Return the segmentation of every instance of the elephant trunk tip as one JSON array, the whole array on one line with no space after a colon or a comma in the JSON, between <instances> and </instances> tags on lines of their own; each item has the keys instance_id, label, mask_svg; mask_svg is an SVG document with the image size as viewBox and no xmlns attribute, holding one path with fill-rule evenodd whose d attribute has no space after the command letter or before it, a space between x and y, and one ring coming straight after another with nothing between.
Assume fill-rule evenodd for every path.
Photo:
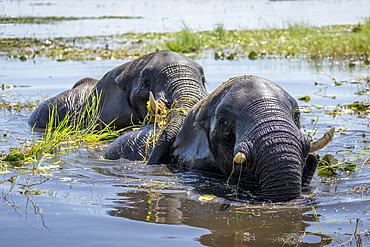
<instances>
[{"instance_id":1,"label":"elephant trunk tip","mask_svg":"<svg viewBox=\"0 0 370 247\"><path fill-rule=\"evenodd\" d=\"M240 152L239 152L234 156L233 163L236 164L237 164L241 166L247 166L247 159L244 153Z\"/></svg>"}]
</instances>

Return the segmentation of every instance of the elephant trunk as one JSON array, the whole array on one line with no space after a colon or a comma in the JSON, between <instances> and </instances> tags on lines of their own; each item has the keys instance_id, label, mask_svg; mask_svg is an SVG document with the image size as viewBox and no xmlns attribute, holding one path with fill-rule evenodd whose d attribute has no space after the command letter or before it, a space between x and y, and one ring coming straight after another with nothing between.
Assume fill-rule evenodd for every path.
<instances>
[{"instance_id":1,"label":"elephant trunk","mask_svg":"<svg viewBox=\"0 0 370 247\"><path fill-rule=\"evenodd\" d=\"M169 158L168 153L173 142L184 121L188 111L199 101L207 95L202 79L204 78L200 78L195 69L190 66L182 64L177 65L172 65L164 69L161 73L162 76L167 78L168 82L166 95L172 95L171 113L170 113L165 127L160 135L148 160L148 164L168 163Z\"/></svg>"},{"instance_id":2,"label":"elephant trunk","mask_svg":"<svg viewBox=\"0 0 370 247\"><path fill-rule=\"evenodd\" d=\"M302 173L305 160L308 155L310 147L310 139L305 135L301 133L297 127L287 121L282 120L280 121L274 121L273 127L269 121L258 125L252 132L249 132L249 136L242 136L241 140L236 142L238 143L234 152L234 161L241 160L251 172L258 183L264 200L279 201L289 200L300 197L302 180Z\"/></svg>"}]
</instances>

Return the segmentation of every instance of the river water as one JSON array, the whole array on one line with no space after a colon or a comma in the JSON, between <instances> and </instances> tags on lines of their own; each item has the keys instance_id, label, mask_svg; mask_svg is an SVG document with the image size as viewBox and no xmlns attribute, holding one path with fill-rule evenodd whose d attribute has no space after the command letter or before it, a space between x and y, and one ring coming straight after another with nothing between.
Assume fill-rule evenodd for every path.
<instances>
[{"instance_id":1,"label":"river water","mask_svg":"<svg viewBox=\"0 0 370 247\"><path fill-rule=\"evenodd\" d=\"M43 24L39 25L31 24L18 24L0 25L0 35L4 37L42 37L46 38L121 34L131 32L159 32L180 31L184 23L194 30L212 30L217 23L223 24L225 29L242 29L281 28L286 27L288 23L301 21L314 25L349 24L356 24L362 21L361 17L369 17L370 2L366 0L316 0L270 1L266 0L256 1L251 0L247 1L237 0L228 1L216 0L178 0L174 1L166 0L155 1L151 0L144 1L128 0L123 1L111 0L78 0L20 0L16 1L4 0L0 2L0 15L19 17L24 16L47 16L84 17L117 16L139 17L143 19L112 19L69 21L57 23L56 25Z\"/></svg>"},{"instance_id":2,"label":"river water","mask_svg":"<svg viewBox=\"0 0 370 247\"><path fill-rule=\"evenodd\" d=\"M0 182L2 204L0 208L1 246L33 246L40 244L47 246L103 246L309 246L333 246L342 244L346 246L370 246L369 232L370 226L370 197L369 186L370 166L365 162L368 156L366 137L370 136L369 117L348 113L334 116L326 113L343 104L369 100L369 95L356 93L361 89L367 89L368 84L353 84L353 79L362 76L370 76L370 67L359 63L349 69L348 63L326 62L319 64L307 61L278 59L240 59L232 61L207 58L196 60L204 69L209 93L230 77L248 74L258 75L272 80L297 99L307 95L312 99L308 102L300 101L303 129L311 131L314 127L312 120L318 117L318 137L331 126L335 126L337 131L332 142L318 154L332 154L341 161L351 161L357 164L355 171L338 171L336 175L320 175L316 173L309 189L303 193L303 198L285 203L248 203L249 197L232 194L233 185L227 186L225 178L216 178L196 171L186 172L165 166L148 166L141 162L108 161L100 159L106 148L82 149L43 159L41 166L51 167L50 177L35 176L28 188L46 192L39 195L21 194L26 186L24 178L20 177L13 189L10 181ZM18 86L0 91L1 97L22 100L51 96L69 88L78 80L85 77L100 78L109 70L128 60L110 60L77 62L73 61L58 62L52 59L38 58L24 61L13 59L1 59L0 84ZM326 24L358 23L366 13L361 12L368 1L232 1L228 4L219 1L177 1L190 5L183 9L185 22L205 29L222 20L232 28L242 26L236 19L244 14L237 6L254 6L253 16L265 16L265 11L274 11L274 20L279 20L287 10L287 6L316 6L318 15L313 14L307 9L310 22ZM129 20L137 31L144 31L141 21L151 29L162 28L159 17L163 17L167 29L172 19L174 29L181 25L178 10L170 1L162 11L158 2L150 1L135 4L127 0L127 12L119 12L117 5L122 9L123 2L113 1L92 1L91 7L86 1L27 1L4 1L0 3L0 11L5 11L9 15L44 15L83 16L118 15L143 16L141 20ZM14 112L1 109L0 116L0 143L0 152L8 152L9 148L19 147L24 139L29 139L27 121L31 111ZM12 28L5 26L5 35L25 36L29 34L42 37L48 34L36 25L17 25ZM193 16L191 10L208 5L212 13L223 12L212 19L213 24L208 24L207 14L199 18L200 12ZM0 180L6 180L20 172L15 169L10 173L0 174ZM321 14L318 4L332 10L329 16ZM80 15L76 8L86 7L86 12ZM235 17L228 23L231 10L235 10ZM67 35L66 30L59 30L55 35ZM54 30L62 24L49 25L50 30ZM289 11L289 18L296 19L294 11ZM359 12L347 11L355 6ZM343 13L342 19L336 17L338 13ZM176 10L170 19L171 8ZM259 22L251 21L251 28ZM260 21L270 21L269 17Z\"/></svg>"}]
</instances>

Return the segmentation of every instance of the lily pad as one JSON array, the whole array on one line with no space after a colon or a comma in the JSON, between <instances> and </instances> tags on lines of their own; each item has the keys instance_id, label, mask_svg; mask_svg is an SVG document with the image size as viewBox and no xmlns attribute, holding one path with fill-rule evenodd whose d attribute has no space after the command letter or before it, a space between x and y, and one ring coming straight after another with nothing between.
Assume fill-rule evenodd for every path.
<instances>
[{"instance_id":1,"label":"lily pad","mask_svg":"<svg viewBox=\"0 0 370 247\"><path fill-rule=\"evenodd\" d=\"M308 102L310 101L310 96L307 95L299 98L298 99L298 100Z\"/></svg>"}]
</instances>

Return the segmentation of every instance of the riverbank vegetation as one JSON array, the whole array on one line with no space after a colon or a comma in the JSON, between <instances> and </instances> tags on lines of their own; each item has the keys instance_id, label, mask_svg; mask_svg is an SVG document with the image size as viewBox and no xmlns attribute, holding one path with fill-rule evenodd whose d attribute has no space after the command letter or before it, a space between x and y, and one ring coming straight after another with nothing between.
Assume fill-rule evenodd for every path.
<instances>
[{"instance_id":1,"label":"riverbank vegetation","mask_svg":"<svg viewBox=\"0 0 370 247\"><path fill-rule=\"evenodd\" d=\"M0 38L0 56L24 60L37 57L50 57L59 61L72 60L93 60L137 57L150 52L167 49L187 54L192 57L213 57L217 59L234 59L245 57L250 59L265 58L310 59L317 60L323 59L359 60L369 66L370 46L370 18L364 18L362 22L356 25L336 25L316 27L304 22L286 24L287 28L281 29L242 30L226 30L222 24L216 24L213 31L194 31L184 23L182 31L171 33L129 33L121 35L63 38L47 39L25 38Z\"/></svg>"}]
</instances>

